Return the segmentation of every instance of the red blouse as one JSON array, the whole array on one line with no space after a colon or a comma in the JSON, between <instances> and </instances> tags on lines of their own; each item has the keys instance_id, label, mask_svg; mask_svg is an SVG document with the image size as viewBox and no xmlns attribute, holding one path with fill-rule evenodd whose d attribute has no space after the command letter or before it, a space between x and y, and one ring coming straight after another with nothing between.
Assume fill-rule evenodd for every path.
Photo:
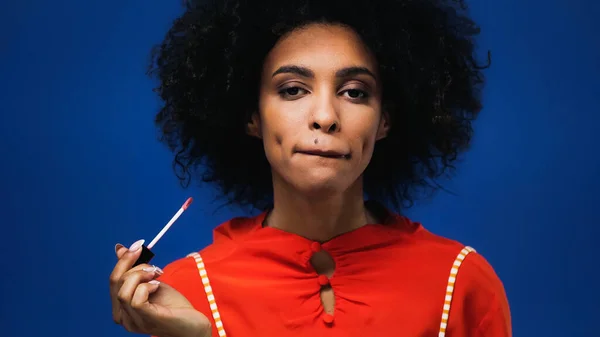
<instances>
[{"instance_id":1,"label":"red blouse","mask_svg":"<svg viewBox=\"0 0 600 337\"><path fill-rule=\"evenodd\" d=\"M385 224L369 224L320 244L291 233L261 225L267 213L251 218L235 218L217 227L214 232L214 242L196 255L178 260L166 266L160 280L179 290L193 305L213 321L213 336L245 337L296 336L300 337L427 336L440 336L440 325L446 336L467 337L473 336L504 337L512 336L510 311L503 285L488 262L479 254L465 250L459 243L430 233L420 224L398 215L392 215ZM321 249L329 253L335 262L335 272L328 281L319 276L309 261L313 253ZM325 314L320 297L322 282L331 284L335 297L334 315ZM455 272L458 267L458 275L451 276L451 269ZM442 322L443 315L447 321L447 327Z\"/></svg>"}]
</instances>

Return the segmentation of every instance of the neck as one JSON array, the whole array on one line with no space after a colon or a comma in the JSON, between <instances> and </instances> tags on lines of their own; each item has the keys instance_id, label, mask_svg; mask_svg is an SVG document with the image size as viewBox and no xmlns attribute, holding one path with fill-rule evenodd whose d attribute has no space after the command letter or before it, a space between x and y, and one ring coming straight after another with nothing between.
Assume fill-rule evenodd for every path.
<instances>
[{"instance_id":1,"label":"neck","mask_svg":"<svg viewBox=\"0 0 600 337\"><path fill-rule=\"evenodd\" d=\"M285 183L280 179L274 178L274 207L266 220L269 226L300 235L311 240L325 242L336 236L363 226L368 223L375 222L374 218L369 214L364 205L362 179L358 179L350 188L341 193L319 197L304 195Z\"/></svg>"}]
</instances>

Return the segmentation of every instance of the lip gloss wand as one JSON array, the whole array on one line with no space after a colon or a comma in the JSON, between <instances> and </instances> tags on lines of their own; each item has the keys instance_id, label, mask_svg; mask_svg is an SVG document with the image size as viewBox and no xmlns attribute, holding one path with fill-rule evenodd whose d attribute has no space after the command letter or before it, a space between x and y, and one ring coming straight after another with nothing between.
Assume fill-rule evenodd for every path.
<instances>
[{"instance_id":1,"label":"lip gloss wand","mask_svg":"<svg viewBox=\"0 0 600 337\"><path fill-rule=\"evenodd\" d=\"M149 246L142 245L142 252L140 256L136 262L135 262L134 266L145 263L148 263L155 255L151 250L156 244L164 235L173 224L182 214L189 206L192 203L193 199L192 197L189 197L177 212L162 229L156 236L148 245Z\"/></svg>"}]
</instances>

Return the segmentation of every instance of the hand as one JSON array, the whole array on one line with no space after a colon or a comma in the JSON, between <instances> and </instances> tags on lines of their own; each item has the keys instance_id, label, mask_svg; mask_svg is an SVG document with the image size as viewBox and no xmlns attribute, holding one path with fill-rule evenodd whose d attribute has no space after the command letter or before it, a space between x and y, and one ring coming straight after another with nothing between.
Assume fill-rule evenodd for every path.
<instances>
[{"instance_id":1,"label":"hand","mask_svg":"<svg viewBox=\"0 0 600 337\"><path fill-rule=\"evenodd\" d=\"M146 264L142 264L132 268L136 260L140 257L142 241L138 241L128 249L118 243L115 250L118 260L110 276L110 290L113 318L116 323L122 325L126 330L131 332L162 337L210 337L212 332L210 321L205 315L194 309L190 302L179 292L166 284L153 280L163 272L160 268Z\"/></svg>"}]
</instances>

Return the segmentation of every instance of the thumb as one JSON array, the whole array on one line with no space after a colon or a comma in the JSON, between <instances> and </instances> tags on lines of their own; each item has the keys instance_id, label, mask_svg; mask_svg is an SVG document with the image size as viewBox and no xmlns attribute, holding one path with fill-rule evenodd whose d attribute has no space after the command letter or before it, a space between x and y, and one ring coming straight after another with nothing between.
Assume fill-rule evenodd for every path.
<instances>
[{"instance_id":1,"label":"thumb","mask_svg":"<svg viewBox=\"0 0 600 337\"><path fill-rule=\"evenodd\" d=\"M117 259L120 259L128 250L125 246L119 243L115 245L115 253L117 257Z\"/></svg>"}]
</instances>

